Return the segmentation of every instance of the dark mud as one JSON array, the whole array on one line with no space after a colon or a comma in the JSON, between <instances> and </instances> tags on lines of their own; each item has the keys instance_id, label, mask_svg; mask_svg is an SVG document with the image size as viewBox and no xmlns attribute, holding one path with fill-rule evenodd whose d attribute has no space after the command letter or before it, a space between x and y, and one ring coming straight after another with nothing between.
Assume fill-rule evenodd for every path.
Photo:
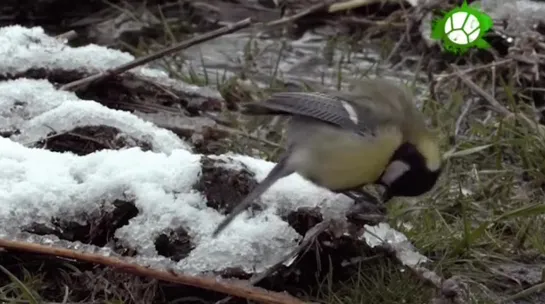
<instances>
[{"instance_id":1,"label":"dark mud","mask_svg":"<svg viewBox=\"0 0 545 304\"><path fill-rule=\"evenodd\" d=\"M201 161L202 169L202 174L200 179L194 187L198 191L200 191L207 198L207 206L215 209L224 214L228 214L257 184L251 172L245 169L237 171L226 169L221 167L222 161L203 157Z\"/></svg>"},{"instance_id":2,"label":"dark mud","mask_svg":"<svg viewBox=\"0 0 545 304\"><path fill-rule=\"evenodd\" d=\"M87 126L76 128L70 131L59 134L53 132L47 135L47 139L38 142L34 145L55 152L71 152L78 155L86 155L98 151L105 150L117 150L126 148L139 147L144 151L148 151L152 149L152 144L125 135L116 128L105 126Z\"/></svg>"},{"instance_id":3,"label":"dark mud","mask_svg":"<svg viewBox=\"0 0 545 304\"><path fill-rule=\"evenodd\" d=\"M95 214L89 214L81 215L80 218L86 224L81 224L81 222L68 221L61 218L53 218L50 223L44 224L34 224L23 231L39 235L54 235L61 239L73 242L78 241L82 243L102 247L108 245L115 245L115 241L114 234L117 229L128 224L131 219L138 215L138 210L135 206L133 201L114 200L111 204L113 208L102 208ZM123 252L126 250L120 248Z\"/></svg>"},{"instance_id":4,"label":"dark mud","mask_svg":"<svg viewBox=\"0 0 545 304\"><path fill-rule=\"evenodd\" d=\"M161 233L155 241L155 245L157 252L161 255L169 258L177 262L187 257L193 248L190 236L187 232L183 227L179 227L179 228Z\"/></svg>"}]
</instances>

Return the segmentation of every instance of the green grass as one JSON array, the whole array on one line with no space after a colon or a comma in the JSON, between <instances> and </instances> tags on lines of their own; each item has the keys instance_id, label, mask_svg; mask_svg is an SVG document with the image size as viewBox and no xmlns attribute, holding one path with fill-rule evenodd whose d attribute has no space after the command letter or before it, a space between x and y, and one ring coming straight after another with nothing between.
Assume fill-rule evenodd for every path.
<instances>
[{"instance_id":1,"label":"green grass","mask_svg":"<svg viewBox=\"0 0 545 304\"><path fill-rule=\"evenodd\" d=\"M410 272L401 270L398 265L383 257L380 257L374 260L372 264L361 263L358 268L358 272L348 280L344 282L336 282L330 277L320 284L319 288L316 292L318 299L326 303L333 304L358 303L363 304L386 303L390 304L399 303L413 304L426 303L431 295L431 290L425 287L422 282L414 280Z\"/></svg>"},{"instance_id":2,"label":"green grass","mask_svg":"<svg viewBox=\"0 0 545 304\"><path fill-rule=\"evenodd\" d=\"M399 199L389 206L390 224L406 234L420 252L433 259L433 269L445 278L456 275L461 277L470 285L473 303L493 303L489 295L513 294L524 289L506 275L494 271L500 265L513 265L517 262L538 263L545 252L543 188L544 174L544 139L524 119L508 118L494 114L488 119L481 119L487 115L482 109L473 109L465 118L463 131L454 137L453 132L462 109L460 96L468 94L461 89L442 102L428 101L424 110L434 123L445 151L455 148L454 157L449 158L439 184L429 195L416 199ZM411 292L404 303L428 303L421 296L428 296L427 289L410 276L400 276L407 282L399 283L400 288L391 288L391 280L400 280L399 268L379 267L382 276L380 280L373 280L375 273L366 271L354 279L328 287L324 297L328 303L394 303L410 290L417 289L416 296ZM528 110L525 104L509 109L514 113ZM366 299L381 299L374 302L360 299L360 293L366 293ZM505 105L514 105L517 99L501 101ZM508 87L501 87L499 91L513 91ZM368 277L364 281L359 277Z\"/></svg>"}]
</instances>

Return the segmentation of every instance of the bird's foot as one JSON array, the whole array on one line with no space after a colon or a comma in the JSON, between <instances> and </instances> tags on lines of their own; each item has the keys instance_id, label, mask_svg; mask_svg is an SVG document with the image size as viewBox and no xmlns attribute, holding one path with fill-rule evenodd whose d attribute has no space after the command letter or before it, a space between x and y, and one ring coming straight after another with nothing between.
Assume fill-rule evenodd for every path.
<instances>
[{"instance_id":1,"label":"bird's foot","mask_svg":"<svg viewBox=\"0 0 545 304\"><path fill-rule=\"evenodd\" d=\"M380 202L377 198L368 193L364 191L350 191L343 193L354 200L354 204L348 211L346 215L348 219L356 221L362 221L366 222L377 223L385 220L387 210L384 204Z\"/></svg>"}]
</instances>

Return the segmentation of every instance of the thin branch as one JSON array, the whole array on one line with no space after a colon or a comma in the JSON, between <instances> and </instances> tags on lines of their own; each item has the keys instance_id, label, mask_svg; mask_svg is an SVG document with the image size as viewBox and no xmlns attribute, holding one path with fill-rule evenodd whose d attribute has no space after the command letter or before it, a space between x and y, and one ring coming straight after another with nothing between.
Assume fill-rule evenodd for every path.
<instances>
[{"instance_id":1,"label":"thin branch","mask_svg":"<svg viewBox=\"0 0 545 304\"><path fill-rule=\"evenodd\" d=\"M274 292L251 286L245 281L229 279L219 279L214 276L192 276L170 272L161 271L130 263L117 257L107 256L91 253L78 252L69 249L46 246L38 244L10 240L0 239L0 247L10 250L21 251L49 255L104 265L124 272L170 282L192 286L223 293L238 297L265 303L286 304L303 304L306 303L285 293Z\"/></svg>"},{"instance_id":2,"label":"thin branch","mask_svg":"<svg viewBox=\"0 0 545 304\"><path fill-rule=\"evenodd\" d=\"M85 85L88 85L93 82L102 80L109 77L123 73L129 70L178 51L188 48L192 46L215 38L226 34L231 33L250 26L252 22L252 18L248 18L235 23L194 37L160 51L137 59L109 70L95 74L79 80L66 84L61 87L62 90L72 90Z\"/></svg>"},{"instance_id":3,"label":"thin branch","mask_svg":"<svg viewBox=\"0 0 545 304\"><path fill-rule=\"evenodd\" d=\"M485 69L496 67L507 64L513 62L513 59L509 58L510 59L499 60L501 61L495 61L491 63L468 68L464 70L459 70L459 73L463 75ZM457 72L445 74L439 74L433 76L438 80L447 79L453 76L457 76Z\"/></svg>"},{"instance_id":4,"label":"thin branch","mask_svg":"<svg viewBox=\"0 0 545 304\"><path fill-rule=\"evenodd\" d=\"M351 0L347 1L333 4L330 6L328 12L333 13L341 11L345 11L358 8L364 6L380 2L383 0Z\"/></svg>"},{"instance_id":5,"label":"thin branch","mask_svg":"<svg viewBox=\"0 0 545 304\"><path fill-rule=\"evenodd\" d=\"M472 107L474 100L472 99L470 99L464 106L462 111L458 118L457 119L455 126L454 136L456 137L459 133L461 129L461 126L465 118L470 111L471 106Z\"/></svg>"},{"instance_id":6,"label":"thin branch","mask_svg":"<svg viewBox=\"0 0 545 304\"><path fill-rule=\"evenodd\" d=\"M382 2L383 3L392 3L396 4L400 2L399 0L350 0L342 2L331 4L328 11L331 13L334 13L342 11L346 11L359 8L365 6L373 4ZM413 6L415 6L415 4L411 1L406 1Z\"/></svg>"},{"instance_id":7,"label":"thin branch","mask_svg":"<svg viewBox=\"0 0 545 304\"><path fill-rule=\"evenodd\" d=\"M495 99L492 95L485 91L469 78L461 74L460 70L456 66L452 65L451 66L455 71L456 75L472 90L479 95L489 103L494 111L507 117L515 117L519 118L528 124L528 126L534 129L541 137L545 137L545 127L539 124L535 121L531 119L524 114L520 112L516 113L516 114L512 112Z\"/></svg>"},{"instance_id":8,"label":"thin branch","mask_svg":"<svg viewBox=\"0 0 545 304\"><path fill-rule=\"evenodd\" d=\"M493 110L497 112L506 116L511 116L514 114L510 111L493 97L493 96L485 91L474 82L468 77L462 74L460 70L455 66L451 65L455 72L455 73L460 79L465 84L476 93L480 95L483 98L491 105Z\"/></svg>"}]
</instances>

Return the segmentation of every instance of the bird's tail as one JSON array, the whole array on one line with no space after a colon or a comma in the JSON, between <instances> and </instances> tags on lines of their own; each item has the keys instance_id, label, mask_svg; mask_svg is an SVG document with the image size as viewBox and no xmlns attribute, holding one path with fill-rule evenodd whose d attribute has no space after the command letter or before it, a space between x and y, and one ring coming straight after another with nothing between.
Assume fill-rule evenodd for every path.
<instances>
[{"instance_id":1,"label":"bird's tail","mask_svg":"<svg viewBox=\"0 0 545 304\"><path fill-rule=\"evenodd\" d=\"M213 233L212 236L214 238L228 226L234 218L247 208L253 201L259 197L266 191L279 179L291 174L295 171L289 168L287 161L287 157L282 157L281 159L269 173L264 180L260 183L237 205L235 207L218 226Z\"/></svg>"}]
</instances>

